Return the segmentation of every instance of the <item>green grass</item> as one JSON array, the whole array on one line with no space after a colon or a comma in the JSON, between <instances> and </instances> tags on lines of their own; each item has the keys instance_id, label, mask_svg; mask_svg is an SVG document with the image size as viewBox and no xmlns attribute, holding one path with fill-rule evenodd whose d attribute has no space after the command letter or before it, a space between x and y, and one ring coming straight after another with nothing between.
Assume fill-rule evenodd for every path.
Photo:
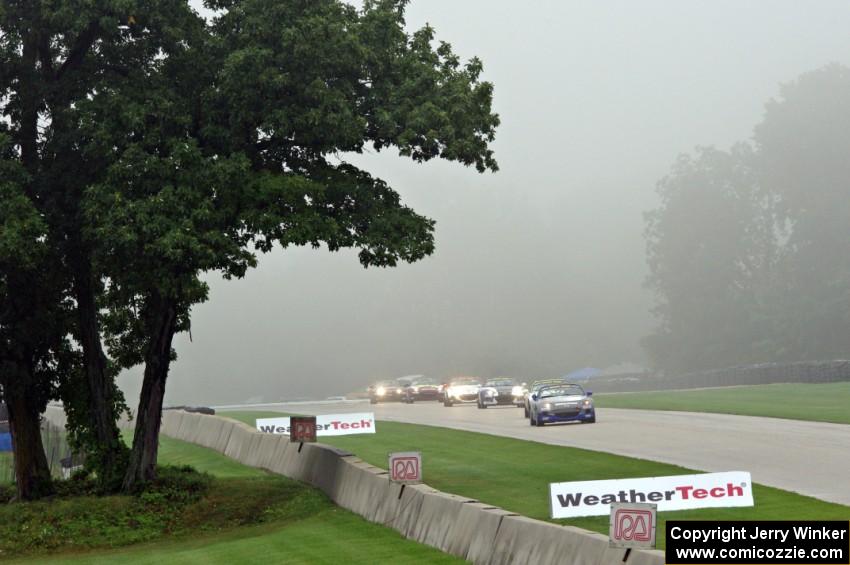
<instances>
[{"instance_id":1,"label":"green grass","mask_svg":"<svg viewBox=\"0 0 850 565\"><path fill-rule=\"evenodd\" d=\"M219 453L207 448L161 435L158 460L160 464L181 465L188 465L219 478L239 478L268 477L270 474L262 470L244 465Z\"/></svg>"},{"instance_id":2,"label":"green grass","mask_svg":"<svg viewBox=\"0 0 850 565\"><path fill-rule=\"evenodd\" d=\"M21 543L22 532L41 544L28 547L21 562L80 563L223 563L294 563L368 563L397 561L408 563L451 563L457 560L432 548L405 539L395 531L369 522L334 505L321 491L295 481L242 465L212 450L162 436L159 463L164 464L189 464L214 476L209 492L201 499L183 507L166 508L160 514L139 506L139 499L124 496L106 497L80 497L41 502L0 506L0 558L15 556L2 543ZM127 546L104 551L103 546ZM162 531L162 519L168 519L168 526Z\"/></svg>"},{"instance_id":3,"label":"green grass","mask_svg":"<svg viewBox=\"0 0 850 565\"><path fill-rule=\"evenodd\" d=\"M688 474L698 472L681 467L598 452L437 427L378 421L375 434L328 437L323 442L348 450L374 465L387 469L388 452L414 450L422 452L424 481L429 485L443 491L466 496L537 519L549 520L549 483L558 482ZM760 485L754 485L755 508L721 508L659 513L658 544L664 548L664 523L666 519L715 520L753 520L828 519L845 521L850 519L850 507L831 503ZM608 531L608 515L557 521L604 533ZM222 414L253 425L256 418L282 416L273 412L228 412Z\"/></svg>"},{"instance_id":4,"label":"green grass","mask_svg":"<svg viewBox=\"0 0 850 565\"><path fill-rule=\"evenodd\" d=\"M730 387L684 391L673 391L619 394L594 394L597 406L609 408L626 408L724 413L850 424L850 382L823 384L776 384L753 386Z\"/></svg>"},{"instance_id":5,"label":"green grass","mask_svg":"<svg viewBox=\"0 0 850 565\"><path fill-rule=\"evenodd\" d=\"M140 546L98 555L94 554L76 557L51 558L50 563L75 563L98 564L124 563L145 564L204 564L219 563L225 565L236 563L279 564L320 564L411 563L415 564L458 563L462 561L431 548L406 540L392 530L368 523L349 512L336 508L329 508L291 524L271 524L265 527L247 527L210 538L205 537Z\"/></svg>"},{"instance_id":6,"label":"green grass","mask_svg":"<svg viewBox=\"0 0 850 565\"><path fill-rule=\"evenodd\" d=\"M10 483L12 481L13 473L13 467L12 454L7 452L0 452L0 484Z\"/></svg>"}]
</instances>

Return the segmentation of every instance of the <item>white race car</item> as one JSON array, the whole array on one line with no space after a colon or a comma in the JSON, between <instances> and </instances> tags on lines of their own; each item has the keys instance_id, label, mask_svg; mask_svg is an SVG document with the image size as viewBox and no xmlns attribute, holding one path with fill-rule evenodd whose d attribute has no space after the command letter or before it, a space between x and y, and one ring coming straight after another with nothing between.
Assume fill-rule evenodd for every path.
<instances>
[{"instance_id":1,"label":"white race car","mask_svg":"<svg viewBox=\"0 0 850 565\"><path fill-rule=\"evenodd\" d=\"M443 386L443 403L445 407L450 407L458 403L469 404L478 403L479 391L481 387L481 383L479 379L472 377L460 377L451 380L449 383Z\"/></svg>"}]
</instances>

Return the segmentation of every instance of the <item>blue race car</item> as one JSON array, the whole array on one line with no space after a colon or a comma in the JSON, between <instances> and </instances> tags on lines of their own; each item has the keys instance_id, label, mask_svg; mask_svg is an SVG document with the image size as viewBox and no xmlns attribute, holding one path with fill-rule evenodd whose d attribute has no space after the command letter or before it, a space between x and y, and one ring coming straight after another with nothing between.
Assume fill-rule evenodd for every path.
<instances>
[{"instance_id":1,"label":"blue race car","mask_svg":"<svg viewBox=\"0 0 850 565\"><path fill-rule=\"evenodd\" d=\"M591 398L592 393L583 389L580 385L566 383L543 386L530 396L530 426L542 426L547 423L560 422L569 422L596 423L595 407Z\"/></svg>"},{"instance_id":2,"label":"blue race car","mask_svg":"<svg viewBox=\"0 0 850 565\"><path fill-rule=\"evenodd\" d=\"M535 394L541 387L556 384L564 384L567 382L562 378L557 378L553 379L534 380L524 393L523 398L524 418L530 418L531 412L531 395Z\"/></svg>"}]
</instances>

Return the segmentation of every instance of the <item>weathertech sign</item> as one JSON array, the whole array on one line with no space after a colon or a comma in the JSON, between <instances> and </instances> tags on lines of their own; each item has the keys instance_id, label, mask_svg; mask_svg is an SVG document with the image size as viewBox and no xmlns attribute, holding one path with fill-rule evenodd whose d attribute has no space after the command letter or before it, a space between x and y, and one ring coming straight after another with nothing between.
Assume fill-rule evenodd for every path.
<instances>
[{"instance_id":1,"label":"weathertech sign","mask_svg":"<svg viewBox=\"0 0 850 565\"><path fill-rule=\"evenodd\" d=\"M375 421L373 413L354 413L350 414L320 415L315 417L316 421L316 435L320 437L368 433L375 433ZM264 433L287 435L291 435L291 423L289 417L256 419L256 429Z\"/></svg>"},{"instance_id":2,"label":"weathertech sign","mask_svg":"<svg viewBox=\"0 0 850 565\"><path fill-rule=\"evenodd\" d=\"M609 514L611 503L656 503L658 511L664 511L718 507L754 506L750 472L730 472L662 477L557 483L550 484L551 518L603 515Z\"/></svg>"},{"instance_id":3,"label":"weathertech sign","mask_svg":"<svg viewBox=\"0 0 850 565\"><path fill-rule=\"evenodd\" d=\"M389 454L389 462L390 480L393 482L409 484L421 483L422 479L421 454L418 452L400 452Z\"/></svg>"}]
</instances>

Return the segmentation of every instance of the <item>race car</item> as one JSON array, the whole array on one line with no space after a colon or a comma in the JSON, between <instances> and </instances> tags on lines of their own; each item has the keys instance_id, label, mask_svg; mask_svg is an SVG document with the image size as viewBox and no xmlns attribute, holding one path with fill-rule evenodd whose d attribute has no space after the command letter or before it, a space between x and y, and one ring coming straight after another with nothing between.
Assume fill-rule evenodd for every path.
<instances>
[{"instance_id":1,"label":"race car","mask_svg":"<svg viewBox=\"0 0 850 565\"><path fill-rule=\"evenodd\" d=\"M479 389L477 405L479 409L485 409L489 406L502 405L510 405L521 407L524 405L524 397L525 389L523 385L514 379L510 378L499 377L487 380L483 386Z\"/></svg>"},{"instance_id":2,"label":"race car","mask_svg":"<svg viewBox=\"0 0 850 565\"><path fill-rule=\"evenodd\" d=\"M442 400L442 386L433 379L422 376L414 378L404 391L403 402L412 403L417 400Z\"/></svg>"},{"instance_id":3,"label":"race car","mask_svg":"<svg viewBox=\"0 0 850 565\"><path fill-rule=\"evenodd\" d=\"M458 403L467 403L465 404L477 403L478 399L478 394L481 384L479 379L472 377L458 377L443 386L443 403L445 407L450 407Z\"/></svg>"},{"instance_id":4,"label":"race car","mask_svg":"<svg viewBox=\"0 0 850 565\"><path fill-rule=\"evenodd\" d=\"M555 384L562 384L566 381L562 378L554 378L552 379L544 379L533 381L526 391L523 399L524 415L525 419L530 417L530 402L531 404L530 396L533 394L543 386Z\"/></svg>"},{"instance_id":5,"label":"race car","mask_svg":"<svg viewBox=\"0 0 850 565\"><path fill-rule=\"evenodd\" d=\"M382 381L371 385L368 389L369 398L371 404L375 404L379 402L392 401L398 401L403 400L404 392L409 383L401 383L394 381Z\"/></svg>"},{"instance_id":6,"label":"race car","mask_svg":"<svg viewBox=\"0 0 850 565\"><path fill-rule=\"evenodd\" d=\"M592 392L584 390L580 385L567 383L543 386L530 396L531 404L530 426L542 426L547 423L560 422L569 422L596 423L595 407L591 398Z\"/></svg>"}]
</instances>

